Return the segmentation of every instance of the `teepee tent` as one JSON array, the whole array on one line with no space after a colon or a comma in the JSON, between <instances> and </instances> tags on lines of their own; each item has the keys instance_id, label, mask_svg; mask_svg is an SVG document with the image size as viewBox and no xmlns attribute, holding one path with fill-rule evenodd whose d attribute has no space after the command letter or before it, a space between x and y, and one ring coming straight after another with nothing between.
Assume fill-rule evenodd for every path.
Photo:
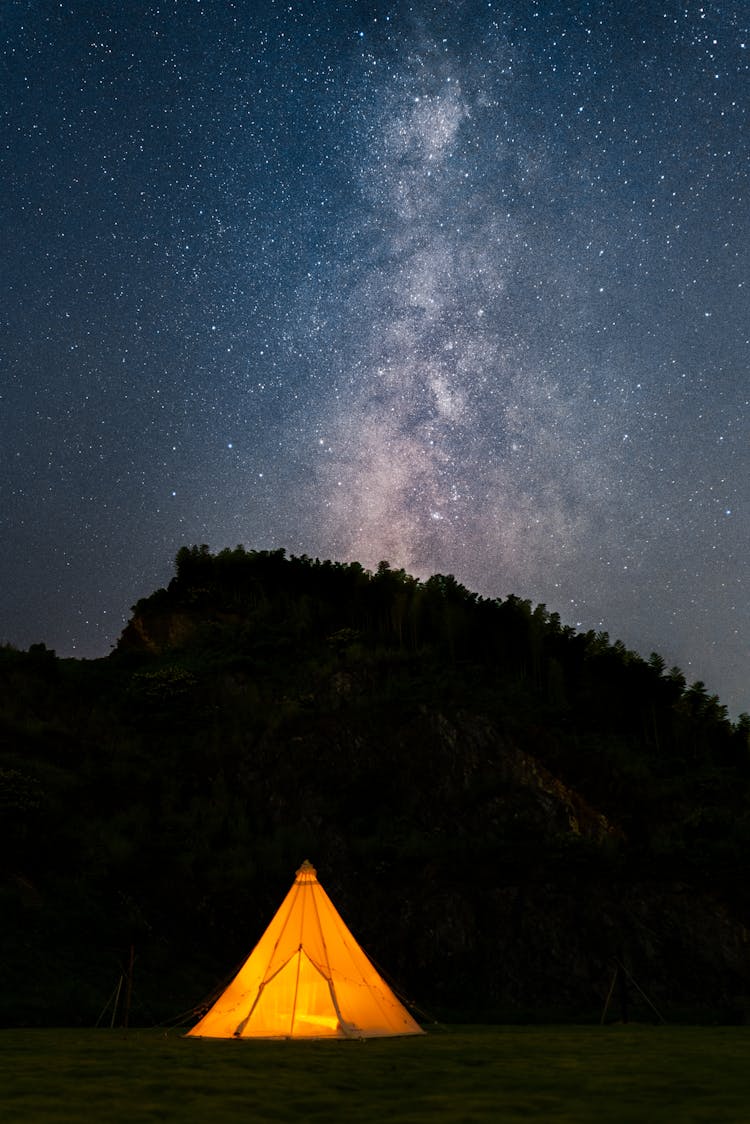
<instances>
[{"instance_id":1,"label":"teepee tent","mask_svg":"<svg viewBox=\"0 0 750 1124\"><path fill-rule=\"evenodd\" d=\"M418 1034L422 1031L364 954L318 881L315 869L306 860L297 872L295 882L256 947L228 987L188 1035L219 1038L359 1038Z\"/></svg>"}]
</instances>

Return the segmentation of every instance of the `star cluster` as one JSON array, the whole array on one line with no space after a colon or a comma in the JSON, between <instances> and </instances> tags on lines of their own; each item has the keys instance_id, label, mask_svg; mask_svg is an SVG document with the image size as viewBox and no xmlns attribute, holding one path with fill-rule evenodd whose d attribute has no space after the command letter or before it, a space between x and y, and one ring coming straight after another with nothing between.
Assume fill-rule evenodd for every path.
<instances>
[{"instance_id":1,"label":"star cluster","mask_svg":"<svg viewBox=\"0 0 750 1124\"><path fill-rule=\"evenodd\" d=\"M748 707L750 239L748 109L750 34L745 3L566 4L528 0L439 3L267 3L185 0L115 6L7 0L0 15L4 70L0 394L0 519L5 544L0 639L24 646L42 639L63 654L106 655L135 599L167 581L179 545L273 547L374 565L383 558L420 576L447 571L486 596L515 594L545 603L575 627L605 629L645 655L653 649L716 692L734 714Z\"/></svg>"}]
</instances>

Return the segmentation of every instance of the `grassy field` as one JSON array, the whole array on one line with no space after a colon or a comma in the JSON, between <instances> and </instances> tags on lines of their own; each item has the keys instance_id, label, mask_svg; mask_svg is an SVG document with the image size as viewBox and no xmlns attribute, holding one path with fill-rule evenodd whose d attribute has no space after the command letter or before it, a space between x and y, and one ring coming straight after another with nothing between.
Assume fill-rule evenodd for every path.
<instances>
[{"instance_id":1,"label":"grassy field","mask_svg":"<svg viewBox=\"0 0 750 1124\"><path fill-rule=\"evenodd\" d=\"M750 1123L750 1028L613 1026L609 1027L505 1027L443 1028L424 1037L361 1042L255 1042L192 1040L158 1030L0 1030L0 1120L15 1124L71 1124L83 1121L129 1124L156 1121L215 1124L323 1121L382 1124L386 1121L514 1122L531 1120L571 1124Z\"/></svg>"}]
</instances>

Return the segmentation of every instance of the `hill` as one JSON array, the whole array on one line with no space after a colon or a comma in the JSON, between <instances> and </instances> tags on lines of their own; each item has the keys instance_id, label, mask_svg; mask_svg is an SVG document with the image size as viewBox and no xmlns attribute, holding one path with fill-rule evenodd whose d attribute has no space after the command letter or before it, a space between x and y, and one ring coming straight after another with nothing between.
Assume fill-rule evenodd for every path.
<instances>
[{"instance_id":1,"label":"hill","mask_svg":"<svg viewBox=\"0 0 750 1124\"><path fill-rule=\"evenodd\" d=\"M270 918L303 858L313 860L327 889L364 948L423 1007L450 1018L598 1018L618 963L632 1002L653 1016L644 996L667 1018L744 1019L749 992L750 719L730 723L720 702L653 654L646 660L602 633L575 633L545 608L515 598L483 599L442 574L421 582L383 562L376 571L271 551L180 549L170 586L138 602L114 653L104 661L59 660L41 644L26 652L0 650L0 800L6 832L1 888L0 1019L7 1023L92 1023L135 949L134 1018L153 1023L195 1005L246 955Z\"/></svg>"}]
</instances>

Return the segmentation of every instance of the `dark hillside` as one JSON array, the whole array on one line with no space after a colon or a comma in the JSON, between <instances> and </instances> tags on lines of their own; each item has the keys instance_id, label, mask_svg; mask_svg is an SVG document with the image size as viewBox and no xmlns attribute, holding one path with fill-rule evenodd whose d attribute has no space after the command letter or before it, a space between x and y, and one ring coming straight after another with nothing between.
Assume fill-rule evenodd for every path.
<instances>
[{"instance_id":1,"label":"dark hillside","mask_svg":"<svg viewBox=\"0 0 750 1124\"><path fill-rule=\"evenodd\" d=\"M422 1005L451 1017L598 1017L618 958L666 1017L742 1018L750 991L748 853L750 841L748 719L731 724L718 700L652 655L647 661L602 634L577 634L544 608L516 598L483 600L446 575L420 582L382 562L377 571L270 552L183 547L170 586L139 602L113 656L100 662L62 661L43 648L0 651L0 805L6 830L0 902L3 911L0 1016L7 1022L94 1022L135 947L135 1017L147 1022L171 1016L199 1001L250 950L305 857L314 860L326 887L366 949Z\"/></svg>"}]
</instances>

